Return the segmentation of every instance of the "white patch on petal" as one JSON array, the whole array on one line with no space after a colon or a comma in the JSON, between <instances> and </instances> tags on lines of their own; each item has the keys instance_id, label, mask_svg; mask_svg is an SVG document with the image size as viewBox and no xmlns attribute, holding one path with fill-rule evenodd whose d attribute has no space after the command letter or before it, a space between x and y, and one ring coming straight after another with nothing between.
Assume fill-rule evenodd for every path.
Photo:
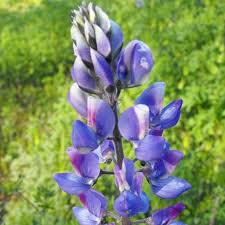
<instances>
[{"instance_id":1,"label":"white patch on petal","mask_svg":"<svg viewBox=\"0 0 225 225\"><path fill-rule=\"evenodd\" d=\"M148 70L149 68L149 64L146 58L144 57L143 56L140 60L140 64L144 69Z\"/></svg>"},{"instance_id":2,"label":"white patch on petal","mask_svg":"<svg viewBox=\"0 0 225 225\"><path fill-rule=\"evenodd\" d=\"M149 128L149 108L145 105L141 104L137 104L139 105L134 106L134 111L138 119L139 133L139 140L143 139L147 133Z\"/></svg>"}]
</instances>

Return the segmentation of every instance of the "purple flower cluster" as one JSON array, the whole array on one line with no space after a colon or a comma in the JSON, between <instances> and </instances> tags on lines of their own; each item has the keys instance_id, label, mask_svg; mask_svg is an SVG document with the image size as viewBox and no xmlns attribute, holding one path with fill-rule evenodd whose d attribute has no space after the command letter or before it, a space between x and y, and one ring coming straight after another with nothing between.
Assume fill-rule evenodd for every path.
<instances>
[{"instance_id":1,"label":"purple flower cluster","mask_svg":"<svg viewBox=\"0 0 225 225\"><path fill-rule=\"evenodd\" d=\"M55 174L54 179L62 190L67 193L78 197L84 207L74 207L73 212L81 225L95 225L102 224L103 219L108 216L113 218L124 225L142 223L156 225L180 225L185 224L174 220L186 207L181 203L153 212L151 216L139 221L131 221L131 217L141 213L149 213L150 207L149 197L142 189L144 178L149 182L152 193L163 199L174 199L192 187L189 183L184 180L171 175L174 170L183 157L182 152L172 149L163 136L163 131L176 125L180 117L182 104L182 100L178 99L165 106L163 104L165 86L164 82L155 82L138 97L133 106L119 115L118 99L122 90L128 88L139 86L146 81L154 63L151 52L147 45L140 41L132 41L122 50L123 40L123 34L119 26L106 15L99 7L91 3L82 5L78 10L72 10L72 25L71 32L76 58L71 72L74 83L71 87L68 96L68 101L83 119L74 121L72 132L72 147L68 148L67 152L73 168L73 172ZM120 193L114 200L114 212L108 212L107 207L107 201L103 194L92 189L99 177L104 175L114 175L116 185ZM122 138L132 143L135 154L135 159L129 159L124 156ZM104 164L114 163L114 171L104 171ZM141 169L135 165L137 161L141 162Z\"/></svg>"}]
</instances>

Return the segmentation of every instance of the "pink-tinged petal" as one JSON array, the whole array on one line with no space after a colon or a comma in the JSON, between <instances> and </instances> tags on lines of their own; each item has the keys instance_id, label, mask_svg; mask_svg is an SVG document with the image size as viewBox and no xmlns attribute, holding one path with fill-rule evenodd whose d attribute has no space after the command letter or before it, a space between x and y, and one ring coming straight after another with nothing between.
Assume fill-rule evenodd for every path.
<instances>
[{"instance_id":1,"label":"pink-tinged petal","mask_svg":"<svg viewBox=\"0 0 225 225\"><path fill-rule=\"evenodd\" d=\"M70 147L69 149L68 147L67 154L69 155L71 163L72 163L73 167L78 175L89 178L96 179L98 176L100 172L99 164L99 160L97 155L93 153L83 154L82 155L79 151L72 147Z\"/></svg>"},{"instance_id":2,"label":"pink-tinged petal","mask_svg":"<svg viewBox=\"0 0 225 225\"><path fill-rule=\"evenodd\" d=\"M110 43L108 38L101 28L98 26L94 24L93 27L94 25L95 35L96 37L97 51L105 57L108 57L111 52L111 48Z\"/></svg>"},{"instance_id":3,"label":"pink-tinged petal","mask_svg":"<svg viewBox=\"0 0 225 225\"><path fill-rule=\"evenodd\" d=\"M132 141L137 141L143 139L147 133L149 128L149 110L147 106L140 104L129 108L124 112L122 114L119 120L118 124L121 135L126 139Z\"/></svg>"},{"instance_id":4,"label":"pink-tinged petal","mask_svg":"<svg viewBox=\"0 0 225 225\"><path fill-rule=\"evenodd\" d=\"M74 214L81 225L96 225L100 224L101 220L101 218L97 217L89 212L89 210L85 208L75 207L73 209Z\"/></svg>"},{"instance_id":5,"label":"pink-tinged petal","mask_svg":"<svg viewBox=\"0 0 225 225\"><path fill-rule=\"evenodd\" d=\"M176 125L180 117L182 104L182 100L180 99L179 99L172 102L164 108L162 110L160 114L160 125L162 129L166 129L172 127Z\"/></svg>"},{"instance_id":6,"label":"pink-tinged petal","mask_svg":"<svg viewBox=\"0 0 225 225\"><path fill-rule=\"evenodd\" d=\"M115 57L117 56L120 51L121 47L122 49L123 41L123 34L118 24L111 20L110 23L111 21L111 26L110 39L112 52L112 56Z\"/></svg>"},{"instance_id":7,"label":"pink-tinged petal","mask_svg":"<svg viewBox=\"0 0 225 225\"><path fill-rule=\"evenodd\" d=\"M162 109L164 97L165 89L165 83L163 82L156 82L148 88L139 96L135 102L135 104L143 104L148 106L150 111L150 119L151 117L151 116L155 116L159 114L160 110Z\"/></svg>"},{"instance_id":8,"label":"pink-tinged petal","mask_svg":"<svg viewBox=\"0 0 225 225\"><path fill-rule=\"evenodd\" d=\"M83 92L75 82L71 87L70 90L68 94L68 100L69 102L76 111L81 115L86 118L87 116L87 100L88 96L84 91Z\"/></svg>"},{"instance_id":9,"label":"pink-tinged petal","mask_svg":"<svg viewBox=\"0 0 225 225\"><path fill-rule=\"evenodd\" d=\"M103 56L101 55L96 51L92 49L91 50L91 57L94 67L94 69L96 74L100 79L104 87L106 88L110 86L114 86L113 74L112 70L110 66Z\"/></svg>"},{"instance_id":10,"label":"pink-tinged petal","mask_svg":"<svg viewBox=\"0 0 225 225\"><path fill-rule=\"evenodd\" d=\"M77 149L82 153L87 153L97 148L98 146L97 139L95 133L85 124L81 121L78 120L73 123L72 139L73 145L76 149Z\"/></svg>"},{"instance_id":11,"label":"pink-tinged petal","mask_svg":"<svg viewBox=\"0 0 225 225\"><path fill-rule=\"evenodd\" d=\"M165 225L178 224L176 223L170 222L177 218L180 214L185 208L185 205L182 203L178 203L176 204L163 209L155 211L152 215L152 219L153 225ZM183 224L182 222L181 224Z\"/></svg>"},{"instance_id":12,"label":"pink-tinged petal","mask_svg":"<svg viewBox=\"0 0 225 225\"><path fill-rule=\"evenodd\" d=\"M54 178L57 183L61 189L63 191L69 194L74 195L78 195L90 189L91 185L93 181L92 179L77 176L73 173L58 173L54 175Z\"/></svg>"},{"instance_id":13,"label":"pink-tinged petal","mask_svg":"<svg viewBox=\"0 0 225 225\"><path fill-rule=\"evenodd\" d=\"M107 103L103 100L89 96L88 99L88 118L87 118L89 126L94 129L99 138L105 138L112 134L115 124L115 116L109 104Z\"/></svg>"},{"instance_id":14,"label":"pink-tinged petal","mask_svg":"<svg viewBox=\"0 0 225 225\"><path fill-rule=\"evenodd\" d=\"M133 161L126 158L123 159L122 167L121 170L117 164L115 164L114 171L115 180L116 184L120 191L121 192L125 190L130 190L131 186L132 186L135 170Z\"/></svg>"},{"instance_id":15,"label":"pink-tinged petal","mask_svg":"<svg viewBox=\"0 0 225 225\"><path fill-rule=\"evenodd\" d=\"M115 183L117 187L118 187L120 192L124 191L125 190L129 190L130 188L130 187L126 179L126 175L122 169L121 170L117 164L115 164L114 169Z\"/></svg>"},{"instance_id":16,"label":"pink-tinged petal","mask_svg":"<svg viewBox=\"0 0 225 225\"><path fill-rule=\"evenodd\" d=\"M164 199L174 199L176 198L191 188L191 185L186 181L182 179L176 177L170 176L170 177L162 179L157 179L153 180L152 178L151 182L152 190L154 194Z\"/></svg>"},{"instance_id":17,"label":"pink-tinged petal","mask_svg":"<svg viewBox=\"0 0 225 225\"><path fill-rule=\"evenodd\" d=\"M83 193L79 196L82 203L92 214L98 217L102 217L101 216L105 211L107 207L107 203L108 205L106 198L100 193L92 189L88 191L84 193Z\"/></svg>"},{"instance_id":18,"label":"pink-tinged petal","mask_svg":"<svg viewBox=\"0 0 225 225\"><path fill-rule=\"evenodd\" d=\"M74 81L77 82L78 85L84 89L90 90L94 91L96 88L96 84L94 79L91 75L89 71L80 58L81 57L77 57L73 66L71 74Z\"/></svg>"},{"instance_id":19,"label":"pink-tinged petal","mask_svg":"<svg viewBox=\"0 0 225 225\"><path fill-rule=\"evenodd\" d=\"M142 191L142 187L144 176L145 175L141 172L137 172L134 177L133 180L132 187L131 191L132 190L135 194L140 195Z\"/></svg>"},{"instance_id":20,"label":"pink-tinged petal","mask_svg":"<svg viewBox=\"0 0 225 225\"><path fill-rule=\"evenodd\" d=\"M183 154L182 152L175 150L170 150L168 151L167 151L163 159L165 167L168 173L171 174L175 169L178 163L182 160L184 155Z\"/></svg>"},{"instance_id":21,"label":"pink-tinged petal","mask_svg":"<svg viewBox=\"0 0 225 225\"><path fill-rule=\"evenodd\" d=\"M80 197L85 206L89 211L89 212L97 217L100 217L101 209L101 203L99 199L95 197L95 196L91 191L87 191L89 192L86 192L80 195Z\"/></svg>"},{"instance_id":22,"label":"pink-tinged petal","mask_svg":"<svg viewBox=\"0 0 225 225\"><path fill-rule=\"evenodd\" d=\"M148 135L141 141L140 141L136 149L135 148L136 157L137 159L145 161L157 160L162 158L165 151L165 139L162 137L160 136Z\"/></svg>"}]
</instances>

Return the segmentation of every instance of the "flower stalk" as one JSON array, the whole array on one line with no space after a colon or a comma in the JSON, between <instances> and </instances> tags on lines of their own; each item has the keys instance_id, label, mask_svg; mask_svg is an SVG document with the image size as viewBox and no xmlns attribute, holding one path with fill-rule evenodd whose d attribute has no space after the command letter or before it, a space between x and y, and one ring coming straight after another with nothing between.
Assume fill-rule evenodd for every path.
<instances>
[{"instance_id":1,"label":"flower stalk","mask_svg":"<svg viewBox=\"0 0 225 225\"><path fill-rule=\"evenodd\" d=\"M72 10L72 22L71 35L73 42L74 53L76 57L71 73L74 82L68 93L68 101L76 111L83 119L74 121L72 131L72 146L66 149L74 172L60 173L55 173L54 178L60 188L66 193L77 196L84 207L73 207L74 214L81 225L97 225L102 224L102 220L111 217L118 221L123 225L141 224L160 225L184 225L184 223L174 219L186 208L181 202L160 210L156 210L148 217L144 219L133 221L132 217L138 214L150 214L150 201L148 195L141 189L145 178L148 182L152 193L163 199L174 199L190 189L191 185L186 181L171 175L183 157L183 152L171 149L170 145L163 136L163 131L176 125L180 117L182 104L182 99L176 99L163 108L163 100L165 89L165 82L156 82L144 91L136 100L133 106L121 113L119 112L118 99L123 89L138 87L145 82L153 67L154 61L150 48L143 42L136 40L132 41L122 49L123 43L123 34L118 24L109 19L108 15L99 7L91 3L83 5L76 10ZM117 187L119 191L119 196L115 196L113 207L115 212L108 211L108 202L104 195L93 188L102 175L109 176L113 175ZM130 141L133 145L134 155L133 159L129 159L124 154L122 140ZM105 171L105 164L113 163L114 171ZM115 225L114 221L104 225ZM137 168L138 160L141 166Z\"/></svg>"}]
</instances>

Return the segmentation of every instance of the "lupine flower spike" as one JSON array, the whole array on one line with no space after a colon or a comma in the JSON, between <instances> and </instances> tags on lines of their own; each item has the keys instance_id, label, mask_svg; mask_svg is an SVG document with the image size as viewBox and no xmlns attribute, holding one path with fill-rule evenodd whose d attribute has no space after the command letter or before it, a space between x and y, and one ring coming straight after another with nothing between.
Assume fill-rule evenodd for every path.
<instances>
[{"instance_id":1,"label":"lupine flower spike","mask_svg":"<svg viewBox=\"0 0 225 225\"><path fill-rule=\"evenodd\" d=\"M142 182L146 179L153 194L163 199L174 199L190 189L191 185L182 179L171 175L183 157L183 153L172 148L163 135L163 131L176 125L181 115L182 99L176 99L164 107L163 100L165 92L165 83L161 82L154 83L137 98L133 106L119 114L118 99L122 89L130 88L142 85L148 78L154 64L152 53L149 47L141 41L137 40L132 41L123 48L123 34L118 24L110 19L100 7L90 3L81 5L78 9L72 11L72 21L71 34L75 58L71 73L74 82L71 87L68 94L68 101L82 119L74 121L72 127L71 141L72 146L66 149L74 172L55 173L54 178L61 190L80 199L82 207L73 206L73 213L81 225L92 225L105 224L109 216L114 221L107 225L115 225L116 221L123 225L143 223L154 225L184 225L184 223L174 219L185 209L185 205L180 203L158 210L151 209L149 195L142 190ZM109 209L107 199L93 188L99 177L104 175L114 175L116 186L119 192L114 198L113 213ZM131 159L124 156L122 138L132 143L135 158ZM150 216L135 222L132 217L141 213ZM114 163L114 171L104 171L104 164ZM138 159L141 163L142 168L136 168L135 163Z\"/></svg>"}]
</instances>

